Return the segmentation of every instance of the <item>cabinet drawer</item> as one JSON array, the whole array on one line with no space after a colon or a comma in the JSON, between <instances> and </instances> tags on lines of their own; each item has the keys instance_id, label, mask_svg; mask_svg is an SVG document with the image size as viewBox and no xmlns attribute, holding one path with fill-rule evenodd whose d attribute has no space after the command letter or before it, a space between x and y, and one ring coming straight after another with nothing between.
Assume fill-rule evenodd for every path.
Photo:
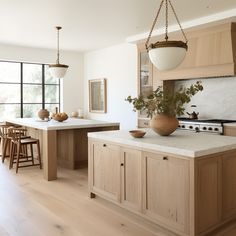
<instances>
[{"instance_id":1,"label":"cabinet drawer","mask_svg":"<svg viewBox=\"0 0 236 236\"><path fill-rule=\"evenodd\" d=\"M149 120L145 119L138 119L138 128L149 128L150 127L149 124Z\"/></svg>"}]
</instances>

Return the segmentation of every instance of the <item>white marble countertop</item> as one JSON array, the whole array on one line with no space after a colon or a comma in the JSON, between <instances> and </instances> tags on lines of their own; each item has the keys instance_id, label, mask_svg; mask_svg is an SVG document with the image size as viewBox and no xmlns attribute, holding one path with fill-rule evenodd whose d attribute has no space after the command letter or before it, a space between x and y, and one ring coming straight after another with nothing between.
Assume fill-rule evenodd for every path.
<instances>
[{"instance_id":1,"label":"white marble countertop","mask_svg":"<svg viewBox=\"0 0 236 236\"><path fill-rule=\"evenodd\" d=\"M179 130L175 131L172 135L168 136L160 136L152 131L151 129L144 129L147 131L146 135L142 138L134 138L130 135L128 130L125 130L88 133L88 137L112 142L121 145L127 145L132 146L140 150L150 150L163 152L173 154L180 155L193 158L207 155L230 150L236 149L236 137L232 137L213 134L209 134L198 132L198 133L187 131Z\"/></svg>"},{"instance_id":2,"label":"white marble countertop","mask_svg":"<svg viewBox=\"0 0 236 236\"><path fill-rule=\"evenodd\" d=\"M119 123L115 123L103 121L93 120L84 119L72 118L68 118L66 121L60 122L53 120L47 121L43 121L36 118L17 118L13 119L7 119L6 122L12 123L28 127L40 129L45 130L57 130L74 129L85 128L100 127L115 126L119 125Z\"/></svg>"}]
</instances>

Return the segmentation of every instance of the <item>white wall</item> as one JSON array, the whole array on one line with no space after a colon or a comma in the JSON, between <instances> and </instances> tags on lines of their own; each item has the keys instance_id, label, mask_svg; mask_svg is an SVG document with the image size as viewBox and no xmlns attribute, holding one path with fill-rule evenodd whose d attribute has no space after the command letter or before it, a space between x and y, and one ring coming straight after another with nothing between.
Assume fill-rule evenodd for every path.
<instances>
[{"instance_id":1,"label":"white wall","mask_svg":"<svg viewBox=\"0 0 236 236\"><path fill-rule=\"evenodd\" d=\"M221 119L231 119L236 120L236 77L224 77L222 78L218 78L198 79L202 82L204 89L203 91L198 93L192 98L190 103L186 105L186 111L190 111L194 108L189 107L193 104L198 106L193 109L199 112L199 118L206 119L210 118ZM182 81L175 82L176 88L180 86L189 86L198 80L184 80Z\"/></svg>"},{"instance_id":2,"label":"white wall","mask_svg":"<svg viewBox=\"0 0 236 236\"><path fill-rule=\"evenodd\" d=\"M62 104L62 110L69 114L73 111L79 109L77 108L83 107L83 100L84 96L83 91L84 82L83 77L83 54L67 51L60 51L60 57L61 63L69 65L68 71L64 79L62 79L62 100L61 98ZM56 50L32 48L16 46L0 44L0 60L20 61L42 63L55 63L56 57Z\"/></svg>"},{"instance_id":3,"label":"white wall","mask_svg":"<svg viewBox=\"0 0 236 236\"><path fill-rule=\"evenodd\" d=\"M87 117L92 119L110 121L116 121L121 123L121 129L131 129L136 127L137 119L137 114L132 111L132 106L125 101L124 100L128 95L137 96L137 54L136 45L124 43L119 45L91 52L85 54L84 61L84 110ZM89 107L88 80L96 79L99 78L107 78L107 113L103 114L93 113L89 113Z\"/></svg>"}]
</instances>

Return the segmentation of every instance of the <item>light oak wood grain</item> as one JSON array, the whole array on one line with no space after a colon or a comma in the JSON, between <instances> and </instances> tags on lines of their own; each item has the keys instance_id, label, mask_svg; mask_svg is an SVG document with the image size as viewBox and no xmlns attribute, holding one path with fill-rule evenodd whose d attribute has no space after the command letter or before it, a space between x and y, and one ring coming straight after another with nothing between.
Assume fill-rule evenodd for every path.
<instances>
[{"instance_id":1,"label":"light oak wood grain","mask_svg":"<svg viewBox=\"0 0 236 236\"><path fill-rule=\"evenodd\" d=\"M135 149L122 148L121 151L121 204L122 204L127 208L137 211L141 211L141 187L142 189L141 182L141 151L133 150Z\"/></svg>"},{"instance_id":2,"label":"light oak wood grain","mask_svg":"<svg viewBox=\"0 0 236 236\"><path fill-rule=\"evenodd\" d=\"M26 168L16 175L14 171L9 171L8 166L8 161L0 165L0 236L27 236L29 235L38 236L98 236L176 236L177 235L162 228L150 223L146 220L100 198L92 199L88 199L87 180L87 169L71 170L59 168L58 173L58 180L47 182L42 178L43 172L35 167ZM236 224L233 222L222 230L210 235L219 236L236 236Z\"/></svg>"},{"instance_id":3,"label":"light oak wood grain","mask_svg":"<svg viewBox=\"0 0 236 236\"><path fill-rule=\"evenodd\" d=\"M129 145L106 142L104 147L109 147L114 153L105 152L102 148L104 144L103 140L89 138L89 189L90 197L100 196L128 210L177 234L183 236L192 236L215 235L226 225L236 219L236 193L235 189L236 175L234 170L236 169L236 150L232 150L225 152L204 156L193 159L182 156L145 150L137 150ZM117 173L117 169L120 169L120 180L114 181L112 181L111 174L113 171L113 180ZM94 179L98 180L98 188L94 188ZM101 176L110 178L108 182L101 178ZM104 159L108 163L100 162ZM106 185L110 186L104 191ZM141 198L141 205L138 204ZM138 181L141 177L141 183ZM125 187L130 185L129 189Z\"/></svg>"},{"instance_id":4,"label":"light oak wood grain","mask_svg":"<svg viewBox=\"0 0 236 236\"><path fill-rule=\"evenodd\" d=\"M155 84L162 83L159 81L166 80L191 79L195 78L208 77L227 76L231 76L235 75L236 71L235 61L236 57L235 49L236 35L236 23L226 23L202 29L194 30L187 31L186 33L188 40L188 50L185 58L183 62L176 69L167 71L160 71L156 70L153 74L153 83ZM179 40L181 32L176 32L169 35L172 40L174 39ZM138 46L139 51L144 49L144 44L142 41ZM150 40L153 42L160 40L160 37L154 37Z\"/></svg>"}]
</instances>

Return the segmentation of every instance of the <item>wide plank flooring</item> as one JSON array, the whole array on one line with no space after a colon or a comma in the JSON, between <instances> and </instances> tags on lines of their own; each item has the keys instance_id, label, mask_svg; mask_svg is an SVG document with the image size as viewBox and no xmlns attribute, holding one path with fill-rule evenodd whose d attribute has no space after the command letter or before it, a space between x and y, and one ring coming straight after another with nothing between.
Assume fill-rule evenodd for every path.
<instances>
[{"instance_id":1,"label":"wide plank flooring","mask_svg":"<svg viewBox=\"0 0 236 236\"><path fill-rule=\"evenodd\" d=\"M15 174L14 170L8 170L8 163L0 164L0 236L96 236L174 236L174 234L168 232L163 229L152 224L117 206L99 198L93 199L88 198L87 187L87 169L82 169L74 171L63 169L59 169L58 180L49 182L45 181L42 175L42 171L35 167L26 168L20 169L18 174ZM236 236L236 227L231 226L229 230L222 231L222 233L216 235L225 236Z\"/></svg>"}]
</instances>

